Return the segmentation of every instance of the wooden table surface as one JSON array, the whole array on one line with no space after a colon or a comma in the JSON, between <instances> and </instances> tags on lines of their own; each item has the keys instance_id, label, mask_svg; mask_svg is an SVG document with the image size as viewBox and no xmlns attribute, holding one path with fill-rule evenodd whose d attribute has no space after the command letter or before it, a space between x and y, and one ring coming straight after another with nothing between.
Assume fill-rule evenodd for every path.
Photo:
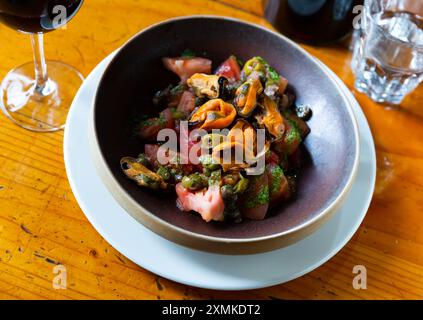
<instances>
[{"instance_id":1,"label":"wooden table surface","mask_svg":"<svg viewBox=\"0 0 423 320\"><path fill-rule=\"evenodd\" d=\"M63 132L48 134L31 133L14 125L4 116L0 114L0 298L35 299L202 299L217 298L278 299L423 299L423 86L410 95L399 109L389 109L373 103L365 96L354 91L350 62L351 56L345 44L339 44L329 47L304 47L334 70L354 93L366 115L372 129L377 149L378 164L377 185L372 203L363 224L350 242L331 260L309 274L288 283L264 289L244 292L221 292L193 288L160 278L132 263L109 245L88 222L75 200L66 177L62 150ZM66 30L58 30L46 36L46 53L49 58L63 60L77 67L86 75L109 53L120 46L136 32L158 21L175 16L193 14L216 14L240 18L270 27L263 18L260 0L229 0L225 1L199 0L158 1L150 0L88 0ZM4 77L8 70L31 59L31 51L28 37L0 25L0 78ZM367 290L355 290L352 285L354 275L352 271L355 265L364 265L367 269ZM53 269L58 262L67 268L67 290L53 289L52 281L55 276Z\"/></svg>"}]
</instances>

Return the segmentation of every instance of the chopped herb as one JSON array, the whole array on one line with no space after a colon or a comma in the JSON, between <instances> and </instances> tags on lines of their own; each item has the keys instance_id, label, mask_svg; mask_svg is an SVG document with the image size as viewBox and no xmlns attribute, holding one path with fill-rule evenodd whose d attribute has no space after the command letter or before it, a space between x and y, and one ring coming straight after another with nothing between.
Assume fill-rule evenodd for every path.
<instances>
[{"instance_id":1,"label":"chopped herb","mask_svg":"<svg viewBox=\"0 0 423 320\"><path fill-rule=\"evenodd\" d=\"M268 167L272 176L272 182L270 186L270 191L269 189L270 195L279 191L281 187L282 178L284 175L282 168L276 165L277 166L269 167L271 168Z\"/></svg>"},{"instance_id":2,"label":"chopped herb","mask_svg":"<svg viewBox=\"0 0 423 320\"><path fill-rule=\"evenodd\" d=\"M289 131L288 131L286 135L285 140L289 145L296 141L302 141L301 134L301 132L296 122L293 121L289 119L287 119L287 121L290 125L291 127Z\"/></svg>"},{"instance_id":3,"label":"chopped herb","mask_svg":"<svg viewBox=\"0 0 423 320\"><path fill-rule=\"evenodd\" d=\"M159 117L160 118L152 118L141 121L139 127L141 128L153 126L162 126L166 124L166 120L162 113Z\"/></svg>"},{"instance_id":4,"label":"chopped herb","mask_svg":"<svg viewBox=\"0 0 423 320\"><path fill-rule=\"evenodd\" d=\"M268 74L270 79L274 82L279 82L280 78L280 76L277 71L273 68L269 66L268 69Z\"/></svg>"},{"instance_id":5,"label":"chopped herb","mask_svg":"<svg viewBox=\"0 0 423 320\"><path fill-rule=\"evenodd\" d=\"M185 118L185 114L184 113L179 111L175 108L171 108L172 115L173 119L178 120L184 119Z\"/></svg>"},{"instance_id":6,"label":"chopped herb","mask_svg":"<svg viewBox=\"0 0 423 320\"><path fill-rule=\"evenodd\" d=\"M244 205L245 207L249 209L258 207L265 204L269 203L269 187L264 185L256 197L254 198L247 199Z\"/></svg>"},{"instance_id":7,"label":"chopped herb","mask_svg":"<svg viewBox=\"0 0 423 320\"><path fill-rule=\"evenodd\" d=\"M241 175L241 179L235 186L235 191L237 194L241 194L245 192L247 189L249 185L249 180L245 178Z\"/></svg>"},{"instance_id":8,"label":"chopped herb","mask_svg":"<svg viewBox=\"0 0 423 320\"><path fill-rule=\"evenodd\" d=\"M157 170L157 174L161 177L166 181L170 179L171 178L171 174L168 168L163 166L162 166Z\"/></svg>"}]
</instances>

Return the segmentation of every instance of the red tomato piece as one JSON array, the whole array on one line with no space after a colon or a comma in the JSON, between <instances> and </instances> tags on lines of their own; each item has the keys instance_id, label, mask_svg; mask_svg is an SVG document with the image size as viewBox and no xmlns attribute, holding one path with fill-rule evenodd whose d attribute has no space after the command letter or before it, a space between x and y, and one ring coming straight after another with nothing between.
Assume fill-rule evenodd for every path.
<instances>
[{"instance_id":1,"label":"red tomato piece","mask_svg":"<svg viewBox=\"0 0 423 320\"><path fill-rule=\"evenodd\" d=\"M241 72L241 70L238 62L236 57L232 55L216 69L215 73L216 75L220 75L225 77L231 82L235 82L240 80Z\"/></svg>"}]
</instances>

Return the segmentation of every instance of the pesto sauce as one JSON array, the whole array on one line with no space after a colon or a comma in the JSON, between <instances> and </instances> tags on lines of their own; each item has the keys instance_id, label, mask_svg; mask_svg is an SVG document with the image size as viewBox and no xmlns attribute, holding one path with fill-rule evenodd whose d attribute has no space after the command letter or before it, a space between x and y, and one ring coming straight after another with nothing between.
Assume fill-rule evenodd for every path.
<instances>
[{"instance_id":1,"label":"pesto sauce","mask_svg":"<svg viewBox=\"0 0 423 320\"><path fill-rule=\"evenodd\" d=\"M152 118L141 121L139 127L140 128L148 127L157 125L162 126L166 124L166 120L164 116L161 113L159 117L160 118Z\"/></svg>"},{"instance_id":2,"label":"pesto sauce","mask_svg":"<svg viewBox=\"0 0 423 320\"><path fill-rule=\"evenodd\" d=\"M258 194L255 198L251 198L247 200L244 204L244 207L248 209L255 208L265 204L269 203L269 187L264 185Z\"/></svg>"},{"instance_id":3,"label":"pesto sauce","mask_svg":"<svg viewBox=\"0 0 423 320\"><path fill-rule=\"evenodd\" d=\"M275 166L271 172L272 178L272 182L270 188L270 195L271 195L280 191L281 186L282 178L284 175L284 173L281 167L277 166Z\"/></svg>"},{"instance_id":4,"label":"pesto sauce","mask_svg":"<svg viewBox=\"0 0 423 320\"><path fill-rule=\"evenodd\" d=\"M287 134L285 138L286 143L290 145L295 141L297 141L297 139L300 143L302 141L300 129L298 127L297 123L289 119L287 119L287 121L290 125L291 127Z\"/></svg>"}]
</instances>

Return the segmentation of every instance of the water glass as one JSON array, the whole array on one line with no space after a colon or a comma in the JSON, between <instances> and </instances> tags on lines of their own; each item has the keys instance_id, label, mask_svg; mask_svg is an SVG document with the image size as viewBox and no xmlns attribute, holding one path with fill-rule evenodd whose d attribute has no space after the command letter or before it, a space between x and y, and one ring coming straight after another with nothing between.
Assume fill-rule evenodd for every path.
<instances>
[{"instance_id":1,"label":"water glass","mask_svg":"<svg viewBox=\"0 0 423 320\"><path fill-rule=\"evenodd\" d=\"M355 87L361 92L365 93L378 103L400 104L406 95L413 91L423 79L423 0L366 0L361 21L361 38L355 50L352 62L352 67L356 76Z\"/></svg>"}]
</instances>

